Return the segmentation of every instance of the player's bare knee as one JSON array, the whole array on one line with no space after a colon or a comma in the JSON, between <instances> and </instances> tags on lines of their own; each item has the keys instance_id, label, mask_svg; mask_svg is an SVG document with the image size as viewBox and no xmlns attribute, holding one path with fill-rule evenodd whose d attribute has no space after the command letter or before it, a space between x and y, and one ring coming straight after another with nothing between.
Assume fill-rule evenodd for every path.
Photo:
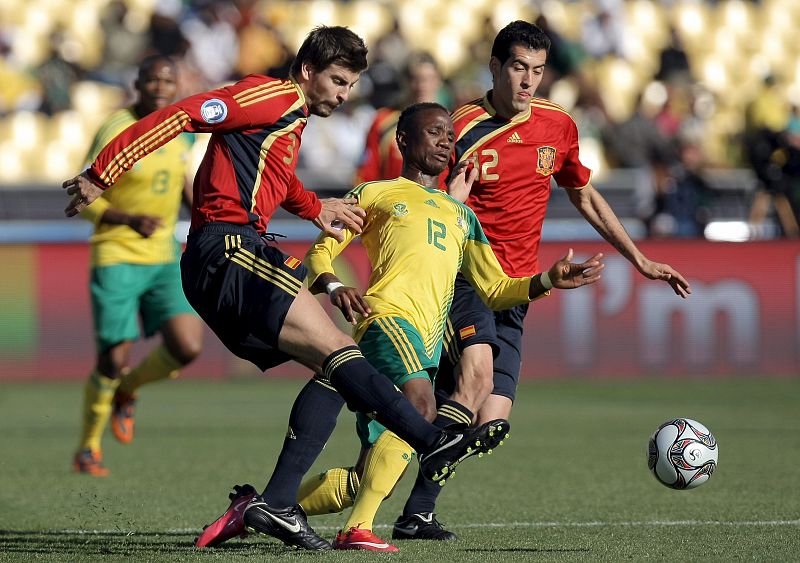
<instances>
[{"instance_id":1,"label":"player's bare knee","mask_svg":"<svg viewBox=\"0 0 800 563\"><path fill-rule=\"evenodd\" d=\"M202 351L202 339L186 338L188 339L182 339L175 343L166 345L167 350L172 357L184 367L196 359Z\"/></svg>"},{"instance_id":2,"label":"player's bare knee","mask_svg":"<svg viewBox=\"0 0 800 563\"><path fill-rule=\"evenodd\" d=\"M127 369L126 365L115 364L115 363L109 360L110 361L99 361L97 365L97 371L103 376L112 379L118 379L122 376L123 371Z\"/></svg>"},{"instance_id":3,"label":"player's bare knee","mask_svg":"<svg viewBox=\"0 0 800 563\"><path fill-rule=\"evenodd\" d=\"M494 386L494 377L493 366L491 362L487 363L483 361L464 363L458 378L458 386L461 391L478 397L484 397L490 393Z\"/></svg>"},{"instance_id":4,"label":"player's bare knee","mask_svg":"<svg viewBox=\"0 0 800 563\"><path fill-rule=\"evenodd\" d=\"M427 420L431 422L436 418L437 414L436 402L432 393L428 394L418 394L412 397L409 397L409 399L418 411Z\"/></svg>"},{"instance_id":5,"label":"player's bare knee","mask_svg":"<svg viewBox=\"0 0 800 563\"><path fill-rule=\"evenodd\" d=\"M493 372L490 372L491 376L487 378L485 377L478 378L475 386L476 394L480 397L484 399L491 394L494 389L494 376Z\"/></svg>"},{"instance_id":6,"label":"player's bare knee","mask_svg":"<svg viewBox=\"0 0 800 563\"><path fill-rule=\"evenodd\" d=\"M431 384L429 379L420 377L410 379L402 385L401 389L405 397L412 403L419 413L423 415L429 422L433 421L437 415L437 408L436 401Z\"/></svg>"},{"instance_id":7,"label":"player's bare knee","mask_svg":"<svg viewBox=\"0 0 800 563\"><path fill-rule=\"evenodd\" d=\"M174 359L178 362L183 366L185 366L189 364L197 358L201 351L200 347L188 347L184 348L181 348L175 351L170 352Z\"/></svg>"},{"instance_id":8,"label":"player's bare knee","mask_svg":"<svg viewBox=\"0 0 800 563\"><path fill-rule=\"evenodd\" d=\"M325 341L323 345L326 356L336 351L349 346L354 346L356 345L353 339L349 336L337 329L326 335Z\"/></svg>"},{"instance_id":9,"label":"player's bare knee","mask_svg":"<svg viewBox=\"0 0 800 563\"><path fill-rule=\"evenodd\" d=\"M113 347L99 355L97 361L97 371L104 376L113 379L118 379L128 367L129 359L129 351L130 347L127 343L123 343Z\"/></svg>"}]
</instances>

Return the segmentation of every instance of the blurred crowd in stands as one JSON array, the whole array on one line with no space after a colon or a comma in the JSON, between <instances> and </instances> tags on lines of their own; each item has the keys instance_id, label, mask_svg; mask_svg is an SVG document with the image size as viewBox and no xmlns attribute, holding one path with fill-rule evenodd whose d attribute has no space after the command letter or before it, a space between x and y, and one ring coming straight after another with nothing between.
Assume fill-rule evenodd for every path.
<instances>
[{"instance_id":1,"label":"blurred crowd in stands","mask_svg":"<svg viewBox=\"0 0 800 563\"><path fill-rule=\"evenodd\" d=\"M768 64L744 71L749 95L736 97L735 89L743 90L730 69L720 75L707 55L710 46L693 45L697 40L728 45L714 34L694 31L685 14L697 10L707 27L730 29L738 16L723 4L734 2L758 29L770 25L762 11L786 7L785 18L800 22L795 0L703 2L600 0L561 3L518 0L513 11L497 12L509 2L458 2L431 1L443 16L454 17L453 4L479 18L461 40L457 65L440 35L420 44L398 6L416 2L337 2L372 13L377 5L388 19L375 37L367 36L371 64L350 101L330 118L311 120L303 139L300 166L309 187L347 188L352 182L363 151L365 135L378 108L400 107L415 97L409 92L413 80L433 80L436 100L450 108L482 96L491 85L487 66L491 43L504 14L534 20L553 41L544 82L537 94L564 106L579 125L583 159L600 180L609 169L630 169L635 180L632 191L635 212L651 236L698 237L711 217L716 188L708 179L709 170L751 168L756 179L749 221L757 224L774 215L784 237L800 235L800 96L792 95L800 70ZM75 96L88 95L75 87L89 83L114 96L97 98L110 105L123 105L138 62L149 53L172 55L180 65L181 93L185 95L212 88L251 73L287 77L297 34L302 36L316 23L348 24L307 18L309 25L297 31L294 10L329 10L331 2L268 2L252 0L153 0L143 12L140 1L100 1L95 35L101 39L95 64L85 64L85 48L75 37L74 29L54 24L47 32L48 52L32 66L18 56L19 26L0 23L0 143L5 140L9 150L21 150L17 141L12 148L16 113L47 115L51 121L72 111L87 112ZM92 107L71 130L74 136L55 148L89 142L96 120L101 119L114 107ZM15 166L8 152L0 164L7 172L0 179L3 185L25 182L27 166L10 175L7 165ZM429 52L434 62L421 78L407 62L418 59L422 50ZM649 9L663 20L651 31L637 29ZM80 156L72 156L65 165L73 169L52 171L66 177L81 166ZM564 16L564 8L580 3L580 18ZM73 2L51 0L66 10ZM442 26L444 35L456 27Z\"/></svg>"}]
</instances>

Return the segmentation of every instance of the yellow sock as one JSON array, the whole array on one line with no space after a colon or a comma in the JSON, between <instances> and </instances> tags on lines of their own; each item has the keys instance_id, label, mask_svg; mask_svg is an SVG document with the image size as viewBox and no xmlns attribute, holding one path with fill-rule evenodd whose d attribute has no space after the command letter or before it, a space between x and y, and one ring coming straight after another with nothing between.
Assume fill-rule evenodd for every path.
<instances>
[{"instance_id":1,"label":"yellow sock","mask_svg":"<svg viewBox=\"0 0 800 563\"><path fill-rule=\"evenodd\" d=\"M352 527L360 527L364 529L372 529L374 518L382 501L389 495L407 467L412 458L414 451L408 444L393 433L387 430L382 433L369 452L361 482L350 516L344 528L345 532Z\"/></svg>"},{"instance_id":2,"label":"yellow sock","mask_svg":"<svg viewBox=\"0 0 800 563\"><path fill-rule=\"evenodd\" d=\"M298 502L308 515L314 515L338 513L353 505L356 494L359 488L359 479L357 474L352 468L334 468L322 473L306 479L300 486L298 493Z\"/></svg>"},{"instance_id":3,"label":"yellow sock","mask_svg":"<svg viewBox=\"0 0 800 563\"><path fill-rule=\"evenodd\" d=\"M132 394L142 385L169 378L177 378L182 364L175 359L171 355L163 345L157 347L126 375L122 379L119 389L122 393Z\"/></svg>"},{"instance_id":4,"label":"yellow sock","mask_svg":"<svg viewBox=\"0 0 800 563\"><path fill-rule=\"evenodd\" d=\"M99 451L101 446L101 438L112 409L112 400L116 390L120 383L118 379L112 379L104 376L95 370L88 378L84 388L83 417L83 422L80 440L80 449L90 449Z\"/></svg>"}]
</instances>

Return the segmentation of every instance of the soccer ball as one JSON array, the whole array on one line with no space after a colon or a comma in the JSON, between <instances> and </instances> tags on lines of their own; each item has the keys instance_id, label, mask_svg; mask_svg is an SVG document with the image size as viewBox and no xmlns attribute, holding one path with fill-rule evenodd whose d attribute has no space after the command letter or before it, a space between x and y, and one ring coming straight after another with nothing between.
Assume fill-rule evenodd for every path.
<instances>
[{"instance_id":1,"label":"soccer ball","mask_svg":"<svg viewBox=\"0 0 800 563\"><path fill-rule=\"evenodd\" d=\"M681 490L695 488L708 480L716 469L718 458L718 449L716 439L704 425L694 420L686 418L676 418L661 424L649 439L648 452L648 467L658 481L668 487Z\"/></svg>"}]
</instances>

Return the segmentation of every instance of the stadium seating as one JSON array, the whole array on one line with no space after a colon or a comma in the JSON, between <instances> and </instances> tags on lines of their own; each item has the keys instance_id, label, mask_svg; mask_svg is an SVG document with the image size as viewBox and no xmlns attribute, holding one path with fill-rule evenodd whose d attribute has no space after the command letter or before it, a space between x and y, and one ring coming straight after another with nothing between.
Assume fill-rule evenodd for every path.
<instances>
[{"instance_id":1,"label":"stadium seating","mask_svg":"<svg viewBox=\"0 0 800 563\"><path fill-rule=\"evenodd\" d=\"M744 126L745 108L768 71L776 74L789 98L800 104L800 42L793 40L793 32L800 27L800 2L793 0L729 1L721 2L624 0L624 56L610 56L585 61L586 74L596 85L610 117L621 121L632 113L638 98L656 76L660 51L669 43L671 28L676 30L687 52L696 80L707 89L710 109L705 126L704 148L712 163L724 168L741 166L741 152L732 147ZM72 85L73 108L48 117L32 110L31 100L42 94L28 72L47 58L53 33L62 33L68 55L88 72L102 64L103 42L101 19L111 0L6 0L0 6L8 53L0 68L4 83L0 93L0 189L17 189L25 185L54 185L79 168L99 119L124 102L126 95L121 87L85 80ZM371 45L397 22L402 35L412 48L428 48L437 56L445 74L450 75L470 57L468 46L486 36L488 23L497 28L515 18L535 19L541 9L552 27L571 42L580 43L582 24L597 11L597 3L587 0L528 3L511 0L403 0L395 2L312 0L301 1L273 0L257 4L257 13L281 33L291 50L297 47L308 30L319 23L347 25L364 36ZM125 25L144 32L158 3L153 0L126 0ZM596 138L582 139L583 158L602 174L606 167L605 147ZM554 85L551 97L571 110L580 92L574 81L564 80ZM753 185L733 185L728 193L747 193ZM738 181L744 176L733 174L728 179Z\"/></svg>"}]
</instances>

